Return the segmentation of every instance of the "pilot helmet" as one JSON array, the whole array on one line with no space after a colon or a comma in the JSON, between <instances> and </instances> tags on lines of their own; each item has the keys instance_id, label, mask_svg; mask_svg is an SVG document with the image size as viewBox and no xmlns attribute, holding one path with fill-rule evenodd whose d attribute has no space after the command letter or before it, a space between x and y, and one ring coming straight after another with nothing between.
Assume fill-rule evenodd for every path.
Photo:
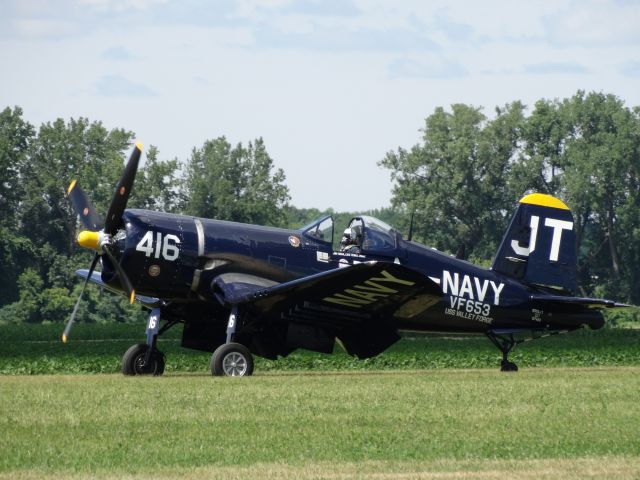
<instances>
[{"instance_id":1,"label":"pilot helmet","mask_svg":"<svg viewBox=\"0 0 640 480\"><path fill-rule=\"evenodd\" d=\"M343 233L343 236L341 240L341 244L345 245L351 241L351 230L350 228L346 228Z\"/></svg>"}]
</instances>

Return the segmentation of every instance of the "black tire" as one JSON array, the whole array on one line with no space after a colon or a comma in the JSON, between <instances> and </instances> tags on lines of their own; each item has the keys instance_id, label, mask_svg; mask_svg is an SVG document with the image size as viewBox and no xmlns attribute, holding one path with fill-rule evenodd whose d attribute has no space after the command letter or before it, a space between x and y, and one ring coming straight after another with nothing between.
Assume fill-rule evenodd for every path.
<instances>
[{"instance_id":1,"label":"black tire","mask_svg":"<svg viewBox=\"0 0 640 480\"><path fill-rule=\"evenodd\" d=\"M248 348L241 344L235 343L228 343L220 346L215 350L211 358L210 367L212 375L217 376L249 376L253 375L254 365L253 357Z\"/></svg>"},{"instance_id":2,"label":"black tire","mask_svg":"<svg viewBox=\"0 0 640 480\"><path fill-rule=\"evenodd\" d=\"M501 371L504 372L517 372L518 368L516 364L512 362L503 360L502 362L501 360Z\"/></svg>"},{"instance_id":3,"label":"black tire","mask_svg":"<svg viewBox=\"0 0 640 480\"><path fill-rule=\"evenodd\" d=\"M159 376L163 374L165 369L165 358L163 353L156 349L152 354L150 364L143 368L142 365L149 347L147 344L137 344L130 347L123 356L122 361L122 373L129 376L142 375L150 375Z\"/></svg>"}]
</instances>

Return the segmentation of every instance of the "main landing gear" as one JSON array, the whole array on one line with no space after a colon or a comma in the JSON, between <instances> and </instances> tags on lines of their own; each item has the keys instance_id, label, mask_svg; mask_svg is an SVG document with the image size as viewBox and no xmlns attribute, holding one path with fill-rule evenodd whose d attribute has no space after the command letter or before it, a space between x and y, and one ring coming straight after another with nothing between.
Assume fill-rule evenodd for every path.
<instances>
[{"instance_id":1,"label":"main landing gear","mask_svg":"<svg viewBox=\"0 0 640 480\"><path fill-rule=\"evenodd\" d=\"M231 342L223 344L215 350L211 358L210 367L212 375L217 376L248 376L252 375L254 367L253 357L248 348L240 344Z\"/></svg>"},{"instance_id":2,"label":"main landing gear","mask_svg":"<svg viewBox=\"0 0 640 480\"><path fill-rule=\"evenodd\" d=\"M147 354L150 350L148 344L137 344L130 347L125 353L122 360L122 373L125 375L151 375L158 376L164 374L165 364L165 358L163 353L156 349L151 350L150 360L146 360Z\"/></svg>"},{"instance_id":3,"label":"main landing gear","mask_svg":"<svg viewBox=\"0 0 640 480\"><path fill-rule=\"evenodd\" d=\"M165 356L157 347L157 338L180 321L170 319L160 329L160 322L161 308L153 308L150 314L147 325L147 342L131 346L125 353L122 359L122 373L129 376L140 375L151 375L158 376L163 374L165 369ZM253 374L254 366L253 356L247 347L234 341L236 331L238 312L234 307L229 317L226 334L226 342L218 347L211 356L210 369L213 376L230 376L234 377L249 376Z\"/></svg>"},{"instance_id":4,"label":"main landing gear","mask_svg":"<svg viewBox=\"0 0 640 480\"><path fill-rule=\"evenodd\" d=\"M211 358L210 367L212 375L217 376L230 376L234 377L249 376L253 374L254 364L253 357L248 348L241 344L233 342L238 321L238 316L237 307L234 307L229 317L227 328L227 332L226 342L218 347L214 352Z\"/></svg>"},{"instance_id":5,"label":"main landing gear","mask_svg":"<svg viewBox=\"0 0 640 480\"><path fill-rule=\"evenodd\" d=\"M156 346L158 336L176 324L176 321L169 321L161 328L159 327L160 323L160 308L154 308L150 313L147 326L147 343L133 345L124 354L122 360L122 373L129 376L140 375L149 375L158 376L163 374L165 369L165 356Z\"/></svg>"},{"instance_id":6,"label":"main landing gear","mask_svg":"<svg viewBox=\"0 0 640 480\"><path fill-rule=\"evenodd\" d=\"M492 332L488 332L486 335L491 341L502 353L501 368L499 369L503 372L517 372L518 368L516 364L508 360L508 355L513 348L518 344L523 342L523 339L516 339L513 333L505 334L501 334Z\"/></svg>"}]
</instances>

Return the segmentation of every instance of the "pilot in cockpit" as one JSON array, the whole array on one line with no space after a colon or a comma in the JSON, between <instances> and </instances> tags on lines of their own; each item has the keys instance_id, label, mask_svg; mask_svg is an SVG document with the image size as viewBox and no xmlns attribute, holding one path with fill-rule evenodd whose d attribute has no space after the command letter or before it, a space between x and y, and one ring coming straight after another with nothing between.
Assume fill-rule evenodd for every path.
<instances>
[{"instance_id":1,"label":"pilot in cockpit","mask_svg":"<svg viewBox=\"0 0 640 480\"><path fill-rule=\"evenodd\" d=\"M355 236L352 232L352 228L348 228L344 230L343 236L340 243L340 251L344 253L350 253L359 254L360 250L357 244Z\"/></svg>"}]
</instances>

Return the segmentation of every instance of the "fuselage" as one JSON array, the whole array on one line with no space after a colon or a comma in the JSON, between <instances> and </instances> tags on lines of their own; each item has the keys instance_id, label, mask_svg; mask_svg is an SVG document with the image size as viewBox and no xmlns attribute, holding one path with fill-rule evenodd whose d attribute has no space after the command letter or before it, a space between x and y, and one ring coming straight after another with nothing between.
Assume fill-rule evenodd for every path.
<instances>
[{"instance_id":1,"label":"fuselage","mask_svg":"<svg viewBox=\"0 0 640 480\"><path fill-rule=\"evenodd\" d=\"M597 327L602 324L601 313L586 310L564 309L559 305L551 311L547 303L544 307L531 300L532 294L540 294L540 290L493 271L450 256L415 242L406 241L396 232L383 248L362 248L359 253L345 253L335 250L331 239L316 238L302 230L291 230L214 220L142 210L130 209L124 212L125 231L117 243L121 255L120 260L136 290L141 294L174 302L204 302L219 303L214 294L214 279L224 275L243 276L265 286L281 283L357 263L376 261L399 263L423 274L439 285L442 291L442 299L398 326L399 330L481 333L491 329L573 329L585 323ZM107 262L103 262L103 281L117 287L118 281Z\"/></svg>"}]
</instances>

